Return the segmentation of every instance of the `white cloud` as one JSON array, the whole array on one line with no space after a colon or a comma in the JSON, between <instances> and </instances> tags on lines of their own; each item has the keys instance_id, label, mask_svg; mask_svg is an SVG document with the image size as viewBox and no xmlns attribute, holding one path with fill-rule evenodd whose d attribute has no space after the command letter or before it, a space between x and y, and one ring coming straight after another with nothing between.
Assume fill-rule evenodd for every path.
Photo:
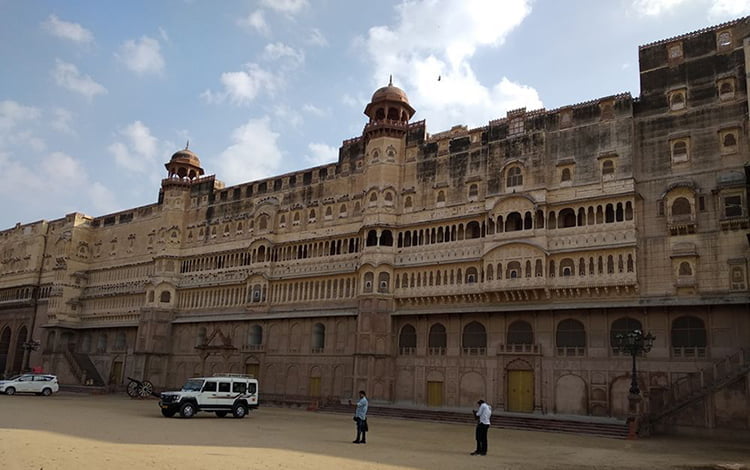
<instances>
[{"instance_id":1,"label":"white cloud","mask_svg":"<svg viewBox=\"0 0 750 470\"><path fill-rule=\"evenodd\" d=\"M256 10L250 14L245 18L238 20L238 24L243 27L247 27L255 30L259 33L263 35L270 35L270 28L265 19L264 14L262 10Z\"/></svg>"},{"instance_id":2,"label":"white cloud","mask_svg":"<svg viewBox=\"0 0 750 470\"><path fill-rule=\"evenodd\" d=\"M426 117L431 128L440 131L456 124L482 125L491 119L503 116L505 111L519 107L538 108L543 105L534 89L514 82L506 77L501 77L496 83L489 85L481 83L471 66L471 60L478 48L500 46L508 34L516 28L531 11L530 3L526 0L499 2L491 0L431 0L424 2L405 0L397 8L398 22L393 26L378 26L370 29L364 44L374 67L375 86L384 86L385 78L393 73L397 86L404 88L421 117ZM356 101L345 95L344 99L353 105Z\"/></svg>"},{"instance_id":3,"label":"white cloud","mask_svg":"<svg viewBox=\"0 0 750 470\"><path fill-rule=\"evenodd\" d=\"M270 120L267 116L260 119L252 119L232 132L232 144L221 153L216 159L217 177L229 185L264 178L277 174L282 162L282 153L278 146L277 142L279 135L270 128Z\"/></svg>"},{"instance_id":4,"label":"white cloud","mask_svg":"<svg viewBox=\"0 0 750 470\"><path fill-rule=\"evenodd\" d=\"M75 135L75 132L71 126L73 115L70 111L62 108L55 108L53 111L54 118L50 121L50 125L55 129L63 133L71 135Z\"/></svg>"},{"instance_id":5,"label":"white cloud","mask_svg":"<svg viewBox=\"0 0 750 470\"><path fill-rule=\"evenodd\" d=\"M158 168L158 158L163 149L164 145L159 143L158 139L152 135L150 129L140 121L135 121L119 131L118 130L119 137L125 140L112 143L108 148L109 152L113 155L118 166L133 172L150 174Z\"/></svg>"},{"instance_id":6,"label":"white cloud","mask_svg":"<svg viewBox=\"0 0 750 470\"><path fill-rule=\"evenodd\" d=\"M276 43L270 43L265 46L263 56L266 60L285 60L290 68L296 68L304 62L304 53L280 42Z\"/></svg>"},{"instance_id":7,"label":"white cloud","mask_svg":"<svg viewBox=\"0 0 750 470\"><path fill-rule=\"evenodd\" d=\"M647 16L658 16L673 9L677 6L685 2L687 0L633 0L633 9L639 14Z\"/></svg>"},{"instance_id":8,"label":"white cloud","mask_svg":"<svg viewBox=\"0 0 750 470\"><path fill-rule=\"evenodd\" d=\"M328 41L321 31L317 28L313 28L308 38L309 43L316 46L325 47L329 45Z\"/></svg>"},{"instance_id":9,"label":"white cloud","mask_svg":"<svg viewBox=\"0 0 750 470\"><path fill-rule=\"evenodd\" d=\"M23 212L16 211L19 217L30 219L41 217L57 216L77 210L81 210L80 201L82 195L97 211L108 212L115 211L119 207L114 193L99 182L90 180L81 160L62 152L56 151L35 162L22 163L7 153L0 152L0 163L7 179L6 184L0 186L0 192L7 205L23 207Z\"/></svg>"},{"instance_id":10,"label":"white cloud","mask_svg":"<svg viewBox=\"0 0 750 470\"><path fill-rule=\"evenodd\" d=\"M123 43L118 51L115 55L127 68L139 75L154 74L159 75L163 73L165 63L160 51L160 44L158 40L146 36L142 36L139 40L128 40Z\"/></svg>"},{"instance_id":11,"label":"white cloud","mask_svg":"<svg viewBox=\"0 0 750 470\"><path fill-rule=\"evenodd\" d=\"M223 90L219 92L215 92L208 90L204 91L201 96L209 103L221 103L228 99L232 103L236 105L245 105L250 103L262 92L274 93L278 86L280 86L281 78L253 63L245 64L245 70L236 72L227 72L222 74L220 80L223 86Z\"/></svg>"},{"instance_id":12,"label":"white cloud","mask_svg":"<svg viewBox=\"0 0 750 470\"><path fill-rule=\"evenodd\" d=\"M90 100L97 95L107 93L107 89L103 86L92 79L90 76L81 74L75 65L56 59L56 65L53 73L56 83L60 86L69 90L83 95Z\"/></svg>"},{"instance_id":13,"label":"white cloud","mask_svg":"<svg viewBox=\"0 0 750 470\"><path fill-rule=\"evenodd\" d=\"M53 35L58 37L82 44L91 44L94 40L93 34L88 30L77 23L68 22L59 19L54 15L50 15L42 24L43 29Z\"/></svg>"},{"instance_id":14,"label":"white cloud","mask_svg":"<svg viewBox=\"0 0 750 470\"><path fill-rule=\"evenodd\" d=\"M309 6L308 0L261 0L261 5L281 13L289 15L294 15L298 13L303 9Z\"/></svg>"},{"instance_id":15,"label":"white cloud","mask_svg":"<svg viewBox=\"0 0 750 470\"><path fill-rule=\"evenodd\" d=\"M15 101L9 100L0 101L0 132L5 132L10 130L15 127L18 123L26 121L33 121L37 119L41 116L41 112L37 108L23 105Z\"/></svg>"},{"instance_id":16,"label":"white cloud","mask_svg":"<svg viewBox=\"0 0 750 470\"><path fill-rule=\"evenodd\" d=\"M711 4L708 15L711 21L722 21L737 17L746 15L750 13L750 0L714 0Z\"/></svg>"},{"instance_id":17,"label":"white cloud","mask_svg":"<svg viewBox=\"0 0 750 470\"><path fill-rule=\"evenodd\" d=\"M337 148L321 143L309 143L308 148L310 154L305 156L305 160L312 166L316 166L337 161L339 152Z\"/></svg>"},{"instance_id":18,"label":"white cloud","mask_svg":"<svg viewBox=\"0 0 750 470\"><path fill-rule=\"evenodd\" d=\"M294 128L297 128L303 124L304 120L302 115L296 110L289 107L285 105L278 105L274 107L274 113L275 117Z\"/></svg>"},{"instance_id":19,"label":"white cloud","mask_svg":"<svg viewBox=\"0 0 750 470\"><path fill-rule=\"evenodd\" d=\"M100 213L110 213L121 209L122 205L117 202L117 198L114 192L101 183L99 182L95 182L87 186L87 192L89 196L89 200L93 202L95 209Z\"/></svg>"},{"instance_id":20,"label":"white cloud","mask_svg":"<svg viewBox=\"0 0 750 470\"><path fill-rule=\"evenodd\" d=\"M310 104L306 104L302 106L302 110L308 113L320 117L324 117L330 115L330 110L328 110L322 109L314 105Z\"/></svg>"},{"instance_id":21,"label":"white cloud","mask_svg":"<svg viewBox=\"0 0 750 470\"><path fill-rule=\"evenodd\" d=\"M46 146L45 141L38 137L28 128L40 123L42 114L40 110L34 107L23 105L15 101L10 100L0 101L0 149L7 149L11 147L23 148L25 152L29 150L38 151L46 150Z\"/></svg>"}]
</instances>

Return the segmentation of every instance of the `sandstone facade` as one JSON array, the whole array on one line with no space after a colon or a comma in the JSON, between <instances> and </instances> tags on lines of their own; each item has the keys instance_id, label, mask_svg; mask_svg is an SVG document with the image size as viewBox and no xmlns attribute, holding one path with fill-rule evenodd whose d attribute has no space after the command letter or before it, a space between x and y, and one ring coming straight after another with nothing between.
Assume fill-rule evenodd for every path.
<instances>
[{"instance_id":1,"label":"sandstone facade","mask_svg":"<svg viewBox=\"0 0 750 470\"><path fill-rule=\"evenodd\" d=\"M25 224L0 232L0 372L12 373L34 365L58 374L63 382L123 385L126 376L149 379L159 387L176 386L189 376L228 372L256 374L266 396L351 398L362 388L376 401L431 407L467 407L483 396L498 410L623 417L626 413L631 361L614 348L613 335L639 328L657 336L652 352L639 359L639 377L646 410L667 409L679 396L679 389L697 380L711 388L669 417L672 423L709 428L750 429L750 379L744 365L750 362L750 310L748 306L748 81L750 19L744 19L640 47L641 96L620 94L552 110L515 110L481 128L458 127L428 135L424 121L410 122L414 112L405 93L391 84L376 91L364 114L369 118L361 136L343 142L337 163L230 187L204 172L198 156L186 148L172 155L156 203L98 217L74 213L59 219ZM39 340L42 346L25 357L24 343Z\"/></svg>"}]
</instances>

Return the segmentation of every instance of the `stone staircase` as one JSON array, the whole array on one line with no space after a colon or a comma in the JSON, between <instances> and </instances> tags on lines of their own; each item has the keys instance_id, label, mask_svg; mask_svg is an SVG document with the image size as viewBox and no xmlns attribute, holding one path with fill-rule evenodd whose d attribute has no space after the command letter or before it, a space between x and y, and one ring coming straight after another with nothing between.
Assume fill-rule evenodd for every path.
<instances>
[{"instance_id":1,"label":"stone staircase","mask_svg":"<svg viewBox=\"0 0 750 470\"><path fill-rule=\"evenodd\" d=\"M738 380L750 373L750 356L746 350L741 349L731 355L715 362L711 366L681 378L673 383L671 389L666 393L656 398L652 398L649 403L651 412L648 417L648 423L652 428L662 420L669 417L709 395Z\"/></svg>"},{"instance_id":2,"label":"stone staircase","mask_svg":"<svg viewBox=\"0 0 750 470\"><path fill-rule=\"evenodd\" d=\"M64 355L73 373L82 385L92 385L96 387L103 387L105 384L99 373L91 360L87 354L73 352L65 349Z\"/></svg>"},{"instance_id":3,"label":"stone staircase","mask_svg":"<svg viewBox=\"0 0 750 470\"><path fill-rule=\"evenodd\" d=\"M500 414L494 413L491 419L492 427L520 430L570 433L622 439L626 438L628 433L626 423L612 420L598 420L594 418L588 419L584 417L580 419L518 414ZM372 406L368 407L368 416L378 416L446 423L453 423L474 424L475 420L470 412L387 406ZM354 414L354 406L329 401L317 407L317 411L326 412Z\"/></svg>"}]
</instances>

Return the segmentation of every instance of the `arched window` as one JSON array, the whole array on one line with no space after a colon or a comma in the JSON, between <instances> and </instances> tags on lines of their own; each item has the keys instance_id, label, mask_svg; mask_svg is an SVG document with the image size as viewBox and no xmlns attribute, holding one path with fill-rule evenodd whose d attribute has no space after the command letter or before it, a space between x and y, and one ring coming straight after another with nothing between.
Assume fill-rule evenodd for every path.
<instances>
[{"instance_id":1,"label":"arched window","mask_svg":"<svg viewBox=\"0 0 750 470\"><path fill-rule=\"evenodd\" d=\"M480 322L471 322L464 327L462 338L463 353L467 355L484 355L486 352L486 345L487 341L485 328Z\"/></svg>"},{"instance_id":2,"label":"arched window","mask_svg":"<svg viewBox=\"0 0 750 470\"><path fill-rule=\"evenodd\" d=\"M523 185L523 176L521 168L517 166L513 166L507 171L506 185L508 188L515 187Z\"/></svg>"},{"instance_id":3,"label":"arched window","mask_svg":"<svg viewBox=\"0 0 750 470\"><path fill-rule=\"evenodd\" d=\"M126 349L126 336L124 332L118 332L115 338L114 349L117 351L122 351Z\"/></svg>"},{"instance_id":4,"label":"arched window","mask_svg":"<svg viewBox=\"0 0 750 470\"><path fill-rule=\"evenodd\" d=\"M470 199L472 198L476 198L478 195L478 186L475 184L471 184L469 188L468 195Z\"/></svg>"},{"instance_id":5,"label":"arched window","mask_svg":"<svg viewBox=\"0 0 750 470\"><path fill-rule=\"evenodd\" d=\"M576 215L574 210L570 208L565 208L560 211L558 217L558 228L576 227Z\"/></svg>"},{"instance_id":6,"label":"arched window","mask_svg":"<svg viewBox=\"0 0 750 470\"><path fill-rule=\"evenodd\" d=\"M97 353L102 353L106 352L107 348L108 339L106 334L103 333L98 336L98 338L96 350Z\"/></svg>"},{"instance_id":7,"label":"arched window","mask_svg":"<svg viewBox=\"0 0 750 470\"><path fill-rule=\"evenodd\" d=\"M447 344L447 337L445 328L440 322L432 325L429 331L428 344L428 353L431 355L445 355Z\"/></svg>"},{"instance_id":8,"label":"arched window","mask_svg":"<svg viewBox=\"0 0 750 470\"><path fill-rule=\"evenodd\" d=\"M506 279L516 279L521 277L521 266L520 262L516 261L512 261L507 264L506 271L506 276L505 274Z\"/></svg>"},{"instance_id":9,"label":"arched window","mask_svg":"<svg viewBox=\"0 0 750 470\"><path fill-rule=\"evenodd\" d=\"M368 233L366 241L366 246L377 246L378 242L378 238L377 233L375 230L370 230Z\"/></svg>"},{"instance_id":10,"label":"arched window","mask_svg":"<svg viewBox=\"0 0 750 470\"><path fill-rule=\"evenodd\" d=\"M683 316L678 318L672 323L671 338L673 354L676 357L704 357L707 344L707 338L705 326L703 320L697 317L691 316Z\"/></svg>"},{"instance_id":11,"label":"arched window","mask_svg":"<svg viewBox=\"0 0 750 470\"><path fill-rule=\"evenodd\" d=\"M688 160L688 148L686 140L679 140L674 142L672 148L672 160L677 162L684 161Z\"/></svg>"},{"instance_id":12,"label":"arched window","mask_svg":"<svg viewBox=\"0 0 750 470\"><path fill-rule=\"evenodd\" d=\"M207 342L207 331L205 327L201 327L198 329L198 333L196 339L196 346L205 346Z\"/></svg>"},{"instance_id":13,"label":"arched window","mask_svg":"<svg viewBox=\"0 0 750 470\"><path fill-rule=\"evenodd\" d=\"M670 99L670 110L680 110L685 108L685 96L683 91L679 91L671 94Z\"/></svg>"},{"instance_id":14,"label":"arched window","mask_svg":"<svg viewBox=\"0 0 750 470\"><path fill-rule=\"evenodd\" d=\"M466 229L466 233L465 238L468 239L480 238L481 234L481 229L479 223L475 221L467 223Z\"/></svg>"},{"instance_id":15,"label":"arched window","mask_svg":"<svg viewBox=\"0 0 750 470\"><path fill-rule=\"evenodd\" d=\"M399 353L402 355L411 355L415 354L417 341L417 337L415 328L412 325L408 324L401 329L399 336Z\"/></svg>"},{"instance_id":16,"label":"arched window","mask_svg":"<svg viewBox=\"0 0 750 470\"><path fill-rule=\"evenodd\" d=\"M580 321L573 319L567 319L558 323L556 334L556 343L558 355L563 356L583 356L586 345L586 335L584 326Z\"/></svg>"},{"instance_id":17,"label":"arched window","mask_svg":"<svg viewBox=\"0 0 750 470\"><path fill-rule=\"evenodd\" d=\"M511 212L507 217L505 223L505 232L518 231L523 229L523 220L519 212Z\"/></svg>"},{"instance_id":18,"label":"arched window","mask_svg":"<svg viewBox=\"0 0 750 470\"><path fill-rule=\"evenodd\" d=\"M629 317L624 317L618 319L612 323L610 331L610 345L614 354L623 354L617 347L618 342L616 338L617 335L626 335L636 330L642 330L642 325L640 321Z\"/></svg>"},{"instance_id":19,"label":"arched window","mask_svg":"<svg viewBox=\"0 0 750 470\"><path fill-rule=\"evenodd\" d=\"M383 230L380 236L380 243L378 243L382 246L393 246L393 236L391 231L389 230Z\"/></svg>"},{"instance_id":20,"label":"arched window","mask_svg":"<svg viewBox=\"0 0 750 470\"><path fill-rule=\"evenodd\" d=\"M611 160L606 160L602 162L602 175L610 175L614 174L615 166L614 167L614 162Z\"/></svg>"},{"instance_id":21,"label":"arched window","mask_svg":"<svg viewBox=\"0 0 750 470\"><path fill-rule=\"evenodd\" d=\"M564 168L561 173L561 182L567 182L571 180L572 179L571 174L571 170L568 168Z\"/></svg>"},{"instance_id":22,"label":"arched window","mask_svg":"<svg viewBox=\"0 0 750 470\"><path fill-rule=\"evenodd\" d=\"M682 216L691 214L691 207L690 203L687 198L683 197L679 197L674 200L672 207L672 216Z\"/></svg>"},{"instance_id":23,"label":"arched window","mask_svg":"<svg viewBox=\"0 0 750 470\"><path fill-rule=\"evenodd\" d=\"M443 204L445 204L445 194L442 190L438 192L438 193L436 201L438 205Z\"/></svg>"},{"instance_id":24,"label":"arched window","mask_svg":"<svg viewBox=\"0 0 750 470\"><path fill-rule=\"evenodd\" d=\"M478 278L477 269L473 267L469 267L471 268L466 269L465 278L465 283L467 284L474 283L478 282Z\"/></svg>"},{"instance_id":25,"label":"arched window","mask_svg":"<svg viewBox=\"0 0 750 470\"><path fill-rule=\"evenodd\" d=\"M160 295L160 302L163 303L169 303L171 300L171 293L168 291L162 291Z\"/></svg>"},{"instance_id":26,"label":"arched window","mask_svg":"<svg viewBox=\"0 0 750 470\"><path fill-rule=\"evenodd\" d=\"M514 322L509 326L507 334L507 345L529 345L533 344L533 330L531 325L525 321L519 320Z\"/></svg>"},{"instance_id":27,"label":"arched window","mask_svg":"<svg viewBox=\"0 0 750 470\"><path fill-rule=\"evenodd\" d=\"M407 210L408 209L412 207L412 200L411 196L407 196L405 200L404 206Z\"/></svg>"},{"instance_id":28,"label":"arched window","mask_svg":"<svg viewBox=\"0 0 750 470\"><path fill-rule=\"evenodd\" d=\"M248 346L257 347L263 344L263 328L259 325L253 325L250 329L248 335Z\"/></svg>"},{"instance_id":29,"label":"arched window","mask_svg":"<svg viewBox=\"0 0 750 470\"><path fill-rule=\"evenodd\" d=\"M693 275L693 271L691 266L689 262L685 261L684 261L680 263L679 267L679 271L678 271L680 276L691 276Z\"/></svg>"},{"instance_id":30,"label":"arched window","mask_svg":"<svg viewBox=\"0 0 750 470\"><path fill-rule=\"evenodd\" d=\"M325 345L325 326L320 323L316 323L313 327L312 348L312 352L323 352Z\"/></svg>"}]
</instances>

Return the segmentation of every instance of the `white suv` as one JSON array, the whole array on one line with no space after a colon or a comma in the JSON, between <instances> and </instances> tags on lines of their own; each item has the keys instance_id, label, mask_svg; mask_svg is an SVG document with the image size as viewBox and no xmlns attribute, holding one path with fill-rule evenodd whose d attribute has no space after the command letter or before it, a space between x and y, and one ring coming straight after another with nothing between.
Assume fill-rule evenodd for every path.
<instances>
[{"instance_id":1,"label":"white suv","mask_svg":"<svg viewBox=\"0 0 750 470\"><path fill-rule=\"evenodd\" d=\"M58 381L56 376L48 374L23 374L11 378L7 380L0 381L0 393L4 393L8 395L13 395L16 393L34 393L38 395L48 396L59 391L59 386Z\"/></svg>"},{"instance_id":2,"label":"white suv","mask_svg":"<svg viewBox=\"0 0 750 470\"><path fill-rule=\"evenodd\" d=\"M251 376L238 374L219 374L212 377L189 378L180 391L161 392L159 404L163 416L172 418L178 411L183 418L190 418L200 411L215 412L218 417L225 417L230 411L235 418L242 418L246 416L249 409L258 408L258 381Z\"/></svg>"}]
</instances>

